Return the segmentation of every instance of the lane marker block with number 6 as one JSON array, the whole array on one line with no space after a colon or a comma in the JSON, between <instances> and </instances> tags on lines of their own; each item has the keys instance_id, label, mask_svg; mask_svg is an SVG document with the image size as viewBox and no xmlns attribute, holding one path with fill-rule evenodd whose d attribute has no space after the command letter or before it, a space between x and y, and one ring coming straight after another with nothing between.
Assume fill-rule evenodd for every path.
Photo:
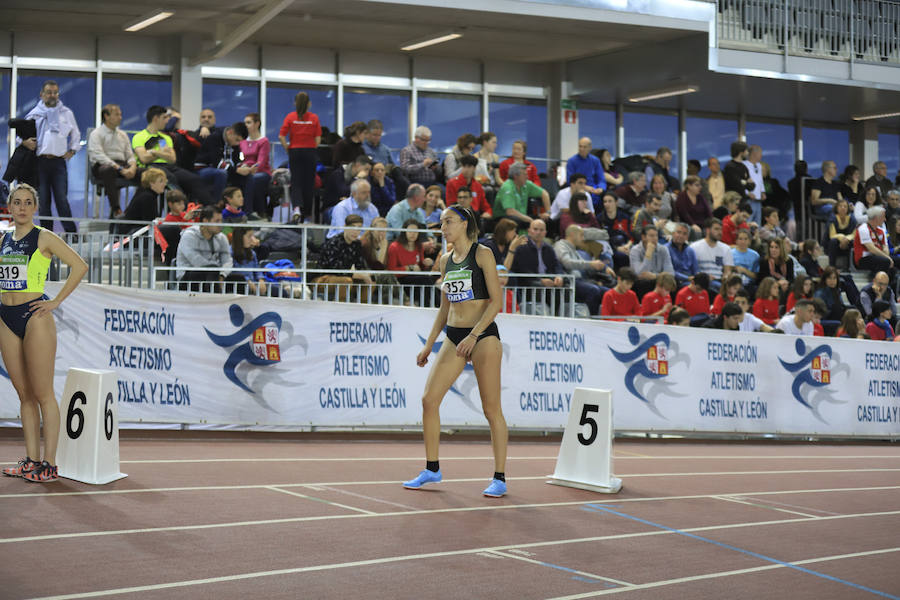
<instances>
[{"instance_id":1,"label":"lane marker block with number 6","mask_svg":"<svg viewBox=\"0 0 900 600\"><path fill-rule=\"evenodd\" d=\"M128 476L119 472L119 445L116 390L117 377L114 371L70 368L68 372L60 409L61 422L58 452L58 468L59 476L91 484L105 484Z\"/></svg>"},{"instance_id":2,"label":"lane marker block with number 6","mask_svg":"<svg viewBox=\"0 0 900 600\"><path fill-rule=\"evenodd\" d=\"M612 396L610 391L577 387L573 395L569 418L564 432L555 470L547 483L571 487L604 493L616 493L622 488L622 480L612 475Z\"/></svg>"}]
</instances>

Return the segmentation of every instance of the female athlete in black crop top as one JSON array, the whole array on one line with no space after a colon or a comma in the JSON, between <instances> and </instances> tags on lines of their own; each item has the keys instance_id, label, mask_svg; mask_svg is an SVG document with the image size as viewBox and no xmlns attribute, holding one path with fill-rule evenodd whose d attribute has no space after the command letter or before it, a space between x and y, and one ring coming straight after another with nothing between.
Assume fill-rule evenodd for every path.
<instances>
[{"instance_id":1,"label":"female athlete in black crop top","mask_svg":"<svg viewBox=\"0 0 900 600\"><path fill-rule=\"evenodd\" d=\"M423 427L426 455L426 468L415 478L402 484L409 489L420 489L424 484L440 482L442 477L438 460L440 429L439 407L443 398L463 370L467 361L471 360L477 380L483 409L490 426L495 463L494 476L484 495L498 498L506 493L505 466L508 433L501 406L500 371L502 348L494 319L502 307L502 294L492 250L477 243L478 228L474 212L467 208L452 206L441 215L441 230L447 242L453 244L453 251L441 256L443 300L425 346L417 357L417 365L424 366L441 331L446 327L446 338L440 348L434 365L428 377L423 396Z\"/></svg>"}]
</instances>

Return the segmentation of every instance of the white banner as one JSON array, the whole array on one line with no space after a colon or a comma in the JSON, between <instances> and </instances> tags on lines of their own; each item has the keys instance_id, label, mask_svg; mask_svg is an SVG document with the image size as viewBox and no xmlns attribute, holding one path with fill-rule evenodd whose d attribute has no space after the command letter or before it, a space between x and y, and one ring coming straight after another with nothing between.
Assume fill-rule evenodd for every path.
<instances>
[{"instance_id":1,"label":"white banner","mask_svg":"<svg viewBox=\"0 0 900 600\"><path fill-rule=\"evenodd\" d=\"M417 368L414 360L432 326L435 310L236 296L193 295L82 284L57 312L58 343L55 388L61 394L68 367L116 370L120 420L262 426L414 426L421 422L420 398L430 366ZM900 436L900 345L885 342L740 333L663 326L500 314L497 320L504 350L502 366L503 410L510 427L558 429L564 428L574 387L612 388L616 430L683 431L886 436ZM468 365L441 405L442 423L449 426L485 425L473 370ZM0 379L0 419L18 418L18 400L4 370Z\"/></svg>"}]
</instances>

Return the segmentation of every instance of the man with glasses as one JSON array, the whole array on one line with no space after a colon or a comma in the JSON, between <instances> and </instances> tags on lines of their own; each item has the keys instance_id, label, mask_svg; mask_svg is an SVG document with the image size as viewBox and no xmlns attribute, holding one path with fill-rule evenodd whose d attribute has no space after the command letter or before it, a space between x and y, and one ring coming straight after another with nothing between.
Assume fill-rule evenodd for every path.
<instances>
[{"instance_id":1,"label":"man with glasses","mask_svg":"<svg viewBox=\"0 0 900 600\"><path fill-rule=\"evenodd\" d=\"M101 182L109 200L111 216L117 217L122 214L119 195L120 189L117 185L117 179L135 180L138 172L136 161L131 145L131 141L127 134L118 127L122 121L122 113L120 107L114 104L106 104L101 111L102 124L90 134L88 141L89 162L94 177Z\"/></svg>"},{"instance_id":2,"label":"man with glasses","mask_svg":"<svg viewBox=\"0 0 900 600\"><path fill-rule=\"evenodd\" d=\"M441 166L437 153L429 145L432 138L432 132L428 127L420 126L415 129L413 142L402 149L399 156L399 165L402 171L411 183L418 183L426 187L435 183Z\"/></svg>"}]
</instances>

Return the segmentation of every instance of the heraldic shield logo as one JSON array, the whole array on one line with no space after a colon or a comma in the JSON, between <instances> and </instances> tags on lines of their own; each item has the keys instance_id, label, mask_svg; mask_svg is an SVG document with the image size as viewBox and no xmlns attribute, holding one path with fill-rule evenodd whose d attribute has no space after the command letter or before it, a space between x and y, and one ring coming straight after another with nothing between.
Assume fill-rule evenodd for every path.
<instances>
[{"instance_id":1,"label":"heraldic shield logo","mask_svg":"<svg viewBox=\"0 0 900 600\"><path fill-rule=\"evenodd\" d=\"M645 361L647 368L651 373L662 377L668 375L668 347L662 340L654 345L647 348L647 353Z\"/></svg>"},{"instance_id":2,"label":"heraldic shield logo","mask_svg":"<svg viewBox=\"0 0 900 600\"><path fill-rule=\"evenodd\" d=\"M779 362L785 370L795 375L791 388L791 393L794 399L812 412L815 417L824 423L828 423L821 413L822 403L846 403L835 398L837 392L829 387L835 376L844 373L849 375L849 366L841 363L840 356L827 344L822 344L809 349L803 339L798 338L794 345L796 354L800 356L799 360L791 362L779 357Z\"/></svg>"},{"instance_id":3,"label":"heraldic shield logo","mask_svg":"<svg viewBox=\"0 0 900 600\"><path fill-rule=\"evenodd\" d=\"M632 348L625 350L618 350L609 345L609 350L617 360L628 367L623 379L626 390L634 397L646 404L649 409L660 417L665 418L657 406L657 400L685 396L674 391L675 384L666 380L674 363L684 362L687 367L690 363L689 357L684 353L679 353L677 343L672 341L667 334L658 333L648 337L642 336L637 326L631 326L626 333Z\"/></svg>"},{"instance_id":4,"label":"heraldic shield logo","mask_svg":"<svg viewBox=\"0 0 900 600\"><path fill-rule=\"evenodd\" d=\"M266 325L258 328L253 332L252 347L253 354L258 358L269 361L280 362L281 359L279 345L279 328L274 325Z\"/></svg>"}]
</instances>

